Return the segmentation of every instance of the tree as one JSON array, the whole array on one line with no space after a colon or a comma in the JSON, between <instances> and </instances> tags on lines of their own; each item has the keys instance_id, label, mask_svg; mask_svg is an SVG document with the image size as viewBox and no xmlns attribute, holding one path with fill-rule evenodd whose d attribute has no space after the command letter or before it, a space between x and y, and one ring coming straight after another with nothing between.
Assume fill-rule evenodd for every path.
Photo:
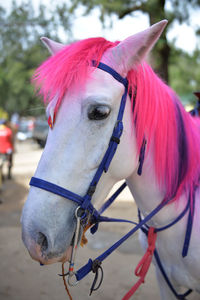
<instances>
[{"instance_id":1,"label":"tree","mask_svg":"<svg viewBox=\"0 0 200 300\"><path fill-rule=\"evenodd\" d=\"M58 31L62 28L69 31L69 20L67 16L63 11L65 4L60 10L60 6L56 6L55 11L45 13L46 8L40 4L39 10L36 14L30 0L19 5L18 6L14 0L9 13L0 6L0 50L1 54L0 59L0 106L10 114L17 112L22 115L32 115L44 113L44 109L39 99L37 99L30 81L35 68L48 56L47 50L40 44L39 40L40 36L45 35L54 39L59 40ZM42 107L42 111L37 109L37 107Z\"/></svg>"},{"instance_id":2,"label":"tree","mask_svg":"<svg viewBox=\"0 0 200 300\"><path fill-rule=\"evenodd\" d=\"M195 104L196 98L193 94L194 91L200 91L200 50L195 50L192 55L184 52L171 46L171 54L169 64L169 74L171 79L170 84L175 91L182 97L184 104L189 104L189 102Z\"/></svg>"},{"instance_id":3,"label":"tree","mask_svg":"<svg viewBox=\"0 0 200 300\"><path fill-rule=\"evenodd\" d=\"M111 18L113 15L117 15L118 18L121 19L128 15L134 15L136 11L140 11L148 15L149 19L151 25L163 19L168 19L168 25L161 38L156 45L153 51L154 63L154 67L157 71L165 80L167 83L169 80L169 73L168 69L169 61L171 53L171 48L169 43L167 39L167 33L170 29L175 20L180 23L185 22L190 22L190 14L192 9L200 9L200 0L180 0L182 1L174 0L125 0L89 0L91 1L83 0L71 0L72 4L71 8L71 12L75 12L75 11L81 4L85 9L84 15L89 14L92 10L97 7L100 11L100 18L103 23L107 17Z\"/></svg>"}]
</instances>

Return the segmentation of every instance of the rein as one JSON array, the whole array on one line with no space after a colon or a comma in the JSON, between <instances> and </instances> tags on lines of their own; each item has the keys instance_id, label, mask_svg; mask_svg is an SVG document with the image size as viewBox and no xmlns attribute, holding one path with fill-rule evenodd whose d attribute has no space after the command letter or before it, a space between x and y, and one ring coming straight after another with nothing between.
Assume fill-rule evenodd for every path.
<instances>
[{"instance_id":1,"label":"rein","mask_svg":"<svg viewBox=\"0 0 200 300\"><path fill-rule=\"evenodd\" d=\"M92 65L108 73L119 82L124 85L124 92L122 96L117 118L107 149L99 166L90 184L86 193L83 197L55 184L39 178L33 177L31 178L30 185L61 196L76 203L78 206L75 212L76 222L77 220L75 233L73 241L73 248L68 272L61 276L68 276L68 282L70 286L74 286L91 271L95 273L95 277L91 289L90 294L99 288L103 279L103 270L101 266L102 262L115 250L132 235L139 229L141 229L148 235L149 245L146 254L146 261L143 256L143 259L141 263L136 269L141 271L136 273L140 278L138 282L125 296L123 299L128 300L133 294L138 286L144 282L144 278L147 272L154 254L159 267L167 283L170 282L162 266L156 248L155 250L156 237L155 239L156 232L167 229L182 219L190 208L190 204L189 200L183 212L172 222L168 225L159 229L151 227L149 228L146 224L154 216L167 204L172 200L170 199L165 199L148 215L143 220L141 217L139 212L139 224L128 220L111 218L106 217L101 215L113 202L122 190L126 187L126 183L123 183L121 187L109 198L99 211L96 210L91 202L94 193L97 185L103 173L108 171L108 169L118 147L123 130L123 121L122 123L128 90L128 82L127 78L123 78L120 74L106 64L102 63L97 64L96 61L92 61ZM93 235L97 230L100 222L126 222L136 225L129 232L94 260L90 259L84 266L77 271L74 271L75 259L81 227L85 227L89 224L93 225L90 230ZM188 255L187 254L192 229L193 219L193 215L190 209L189 214L185 240L183 250L184 256ZM138 175L142 175L142 170L145 153L146 140L144 138L139 157ZM174 296L178 299L185 299L185 296L189 294L191 290L183 295L178 295L175 290ZM99 271L101 275L100 282L96 288ZM174 290L170 283L169 286L172 291Z\"/></svg>"}]
</instances>

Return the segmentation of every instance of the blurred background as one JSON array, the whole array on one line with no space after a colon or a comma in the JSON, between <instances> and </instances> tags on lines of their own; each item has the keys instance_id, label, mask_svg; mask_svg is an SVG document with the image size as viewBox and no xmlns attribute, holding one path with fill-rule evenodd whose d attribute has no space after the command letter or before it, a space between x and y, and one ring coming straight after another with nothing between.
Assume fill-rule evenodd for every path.
<instances>
[{"instance_id":1,"label":"blurred background","mask_svg":"<svg viewBox=\"0 0 200 300\"><path fill-rule=\"evenodd\" d=\"M45 115L45 108L41 100L37 97L31 84L31 78L36 67L48 57L49 53L39 40L42 35L66 44L81 39L98 36L102 36L112 41L121 40L163 19L168 19L168 25L161 38L156 45L149 59L151 64L158 74L176 91L187 110L195 106L197 98L193 93L200 91L200 0L64 0L50 1L46 0L8 1L0 0L0 130L5 130L5 122L12 132L13 153L12 176L7 176L7 169L9 163L4 155L0 155L0 300L51 299L67 299L62 282L56 274L60 272L60 266L51 266L42 268L30 259L21 241L20 218L21 210L28 192L28 183L36 167L46 141L48 127ZM107 270L106 281L99 292L94 295L94 299L120 299L134 281L133 270L141 256L141 252L136 235L133 244L129 242L114 254L106 266ZM78 259L80 264L87 261L89 256L95 257L98 251L102 250L128 230L127 226L110 226L100 230L99 236L80 254ZM136 216L136 207L130 208L131 195L126 191L108 213L112 216L129 217ZM146 285L136 293L136 299L159 299L153 268L148 276ZM86 279L73 293L74 299L88 299L88 292L90 284L90 279ZM127 279L127 274L132 275Z\"/></svg>"}]
</instances>

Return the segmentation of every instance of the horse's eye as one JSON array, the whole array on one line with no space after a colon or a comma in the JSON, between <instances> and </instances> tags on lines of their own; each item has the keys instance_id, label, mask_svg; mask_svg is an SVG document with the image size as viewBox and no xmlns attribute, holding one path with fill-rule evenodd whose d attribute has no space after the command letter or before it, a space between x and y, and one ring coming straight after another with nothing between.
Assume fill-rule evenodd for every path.
<instances>
[{"instance_id":1,"label":"horse's eye","mask_svg":"<svg viewBox=\"0 0 200 300\"><path fill-rule=\"evenodd\" d=\"M111 110L109 106L103 105L95 105L97 106L93 106L89 108L88 113L88 118L91 120L102 120L108 117L110 113Z\"/></svg>"}]
</instances>

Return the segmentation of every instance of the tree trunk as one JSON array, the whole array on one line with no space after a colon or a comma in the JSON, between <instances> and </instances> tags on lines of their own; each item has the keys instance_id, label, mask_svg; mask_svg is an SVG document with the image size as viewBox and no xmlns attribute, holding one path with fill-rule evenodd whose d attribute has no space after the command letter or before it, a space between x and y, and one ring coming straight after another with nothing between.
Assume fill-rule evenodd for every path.
<instances>
[{"instance_id":1,"label":"tree trunk","mask_svg":"<svg viewBox=\"0 0 200 300\"><path fill-rule=\"evenodd\" d=\"M166 34L166 29L165 29L160 38L153 49L151 58L153 67L160 77L161 77L167 84L169 80L168 67L170 55L170 47L167 41ZM150 20L150 24L152 25L164 19L166 19L165 4L165 0L148 0L150 1L142 2L144 1L138 2L138 5L135 4L134 6L127 9L121 10L119 14L118 15L119 19L121 19L130 14L138 10L148 15ZM171 19L169 23L171 23Z\"/></svg>"},{"instance_id":2,"label":"tree trunk","mask_svg":"<svg viewBox=\"0 0 200 300\"><path fill-rule=\"evenodd\" d=\"M168 69L170 54L170 47L167 41L166 34L166 29L165 29L161 36L161 37L156 44L152 52L153 56L153 61L154 69L165 82L168 83L169 79L169 74ZM151 2L151 8L148 12L150 20L150 24L152 25L157 22L158 22L163 19L166 19L165 10L165 0L156 0ZM154 3L155 7L152 7Z\"/></svg>"},{"instance_id":3,"label":"tree trunk","mask_svg":"<svg viewBox=\"0 0 200 300\"><path fill-rule=\"evenodd\" d=\"M169 82L169 76L168 69L170 54L171 50L167 42L166 36L164 32L162 36L162 37L157 43L154 48L152 52L153 60L153 65L154 69L159 76L167 83Z\"/></svg>"}]
</instances>

